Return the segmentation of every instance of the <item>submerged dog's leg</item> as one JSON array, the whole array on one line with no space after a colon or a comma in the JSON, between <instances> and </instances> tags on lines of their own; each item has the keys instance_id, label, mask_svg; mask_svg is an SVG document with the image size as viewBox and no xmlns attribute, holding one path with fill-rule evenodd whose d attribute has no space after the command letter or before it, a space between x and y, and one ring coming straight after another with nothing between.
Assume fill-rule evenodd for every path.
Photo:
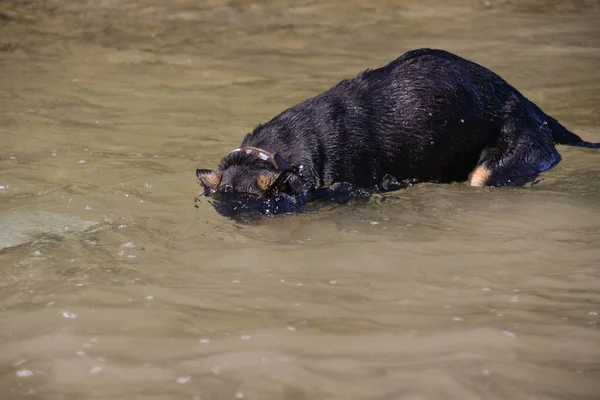
<instances>
[{"instance_id":1,"label":"submerged dog's leg","mask_svg":"<svg viewBox=\"0 0 600 400\"><path fill-rule=\"evenodd\" d=\"M490 151L486 159L476 167L470 175L469 180L471 186L504 186L509 185L514 186L522 185L534 181L540 173L549 169L556 165L560 160L560 156L557 151L553 148L541 152L535 147L535 143L530 145L533 147L525 146L515 151L504 152L500 149L494 149L499 151Z\"/></svg>"},{"instance_id":2,"label":"submerged dog's leg","mask_svg":"<svg viewBox=\"0 0 600 400\"><path fill-rule=\"evenodd\" d=\"M481 153L477 165L473 171L468 175L468 180L471 186L482 187L487 185L487 183L491 177L492 172L484 163L485 160L490 150L486 148Z\"/></svg>"},{"instance_id":3,"label":"submerged dog's leg","mask_svg":"<svg viewBox=\"0 0 600 400\"><path fill-rule=\"evenodd\" d=\"M486 186L492 175L492 171L483 164L479 164L473 171L469 176L469 181L471 186L475 186L479 187Z\"/></svg>"},{"instance_id":4,"label":"submerged dog's leg","mask_svg":"<svg viewBox=\"0 0 600 400\"><path fill-rule=\"evenodd\" d=\"M469 181L472 186L489 186L522 185L534 181L539 174L555 166L562 159L551 141L534 131L529 131L501 138L494 147L489 148L469 177Z\"/></svg>"},{"instance_id":5,"label":"submerged dog's leg","mask_svg":"<svg viewBox=\"0 0 600 400\"><path fill-rule=\"evenodd\" d=\"M530 102L514 97L505 104L500 130L496 140L483 150L477 165L469 177L469 181L472 186L490 186L521 185L533 181L540 173L549 169L556 165L562 159L555 147L555 140L551 130L543 123L545 114Z\"/></svg>"}]
</instances>

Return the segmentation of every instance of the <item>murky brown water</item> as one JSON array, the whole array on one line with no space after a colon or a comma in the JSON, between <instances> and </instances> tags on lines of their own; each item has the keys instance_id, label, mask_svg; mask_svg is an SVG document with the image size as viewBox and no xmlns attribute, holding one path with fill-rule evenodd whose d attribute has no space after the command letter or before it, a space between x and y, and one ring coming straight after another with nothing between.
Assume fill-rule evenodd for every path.
<instances>
[{"instance_id":1,"label":"murky brown water","mask_svg":"<svg viewBox=\"0 0 600 400\"><path fill-rule=\"evenodd\" d=\"M207 202L194 209L195 167L212 167L259 122L367 67L379 67L409 49L427 46L447 49L492 68L564 124L587 139L600 142L600 17L598 1L445 1L305 1L88 1L67 0L39 2L0 2L0 248L0 391L2 399L594 399L600 398L600 155L597 151L561 147L564 161L533 188L476 189L462 185L424 185L391 194L385 202L329 207L313 213L265 220L260 225L240 225L218 216Z\"/></svg>"}]
</instances>

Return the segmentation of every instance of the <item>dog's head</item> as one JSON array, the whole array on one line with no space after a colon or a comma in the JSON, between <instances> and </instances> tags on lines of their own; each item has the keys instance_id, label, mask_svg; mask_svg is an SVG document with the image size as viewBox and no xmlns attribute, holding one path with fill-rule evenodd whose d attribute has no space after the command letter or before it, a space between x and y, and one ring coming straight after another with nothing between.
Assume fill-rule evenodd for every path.
<instances>
[{"instance_id":1,"label":"dog's head","mask_svg":"<svg viewBox=\"0 0 600 400\"><path fill-rule=\"evenodd\" d=\"M228 195L234 195L258 198L269 198L279 194L295 195L299 193L301 185L298 175L281 157L276 154L267 152L260 149L246 146L228 153L222 160L217 170L197 169L196 174L205 195L217 197Z\"/></svg>"},{"instance_id":2,"label":"dog's head","mask_svg":"<svg viewBox=\"0 0 600 400\"><path fill-rule=\"evenodd\" d=\"M246 146L228 153L222 160L217 170L198 169L196 172L203 194L214 199L211 203L221 215L232 217L246 214L271 215L302 210L306 202L306 193L296 170L289 167L286 161L276 154L267 152L260 149Z\"/></svg>"}]
</instances>

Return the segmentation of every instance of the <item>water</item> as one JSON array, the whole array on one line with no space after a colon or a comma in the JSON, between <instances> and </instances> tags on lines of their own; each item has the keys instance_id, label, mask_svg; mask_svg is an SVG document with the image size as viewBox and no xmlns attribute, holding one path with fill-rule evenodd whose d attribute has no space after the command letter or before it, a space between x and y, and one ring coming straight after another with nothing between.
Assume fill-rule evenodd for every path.
<instances>
[{"instance_id":1,"label":"water","mask_svg":"<svg viewBox=\"0 0 600 400\"><path fill-rule=\"evenodd\" d=\"M600 395L600 154L592 150L560 147L564 160L531 188L477 189L462 184L414 186L368 202L324 206L316 212L272 218L248 226L220 217L204 199L195 207L195 169L214 167L222 155L238 146L244 134L286 108L366 68L380 66L410 49L426 46L450 50L492 68L549 113L589 141L600 141L600 32L598 4L592 1L452 1L296 2L111 0L96 2L65 0L58 2L0 2L0 224L0 390L3 399L475 399L597 399Z\"/></svg>"}]
</instances>

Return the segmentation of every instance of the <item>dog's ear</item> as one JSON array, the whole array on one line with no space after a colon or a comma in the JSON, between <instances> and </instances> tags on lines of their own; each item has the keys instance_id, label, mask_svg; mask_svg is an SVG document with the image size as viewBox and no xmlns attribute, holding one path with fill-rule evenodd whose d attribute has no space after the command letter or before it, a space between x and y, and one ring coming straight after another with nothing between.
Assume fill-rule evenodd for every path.
<instances>
[{"instance_id":1,"label":"dog's ear","mask_svg":"<svg viewBox=\"0 0 600 400\"><path fill-rule=\"evenodd\" d=\"M222 173L219 171L210 170L206 169L197 169L196 172L200 184L205 191L216 191L221 181L222 177Z\"/></svg>"}]
</instances>

